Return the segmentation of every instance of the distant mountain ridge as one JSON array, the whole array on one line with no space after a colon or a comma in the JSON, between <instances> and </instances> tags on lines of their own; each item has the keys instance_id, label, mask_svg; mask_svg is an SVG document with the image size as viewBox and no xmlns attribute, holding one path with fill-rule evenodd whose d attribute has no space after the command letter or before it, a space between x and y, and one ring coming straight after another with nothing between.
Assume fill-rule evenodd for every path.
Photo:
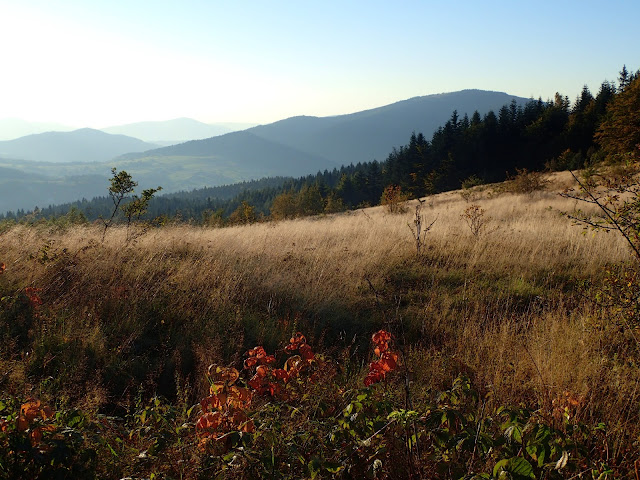
<instances>
[{"instance_id":1,"label":"distant mountain ridge","mask_svg":"<svg viewBox=\"0 0 640 480\"><path fill-rule=\"evenodd\" d=\"M470 118L475 111L484 114L491 110L498 111L501 107L514 101L523 106L529 99L504 93L479 90L463 90L463 91L416 97L384 106L356 113L326 117L298 116L250 128L244 131L269 142L272 148L288 147L302 154L324 160L324 166L311 162L318 169L376 160L383 161L394 148L405 144L412 132L421 132L428 138L451 117L453 111L457 109L460 119L467 113ZM195 155L199 156L216 155L224 149L226 159L234 161L234 152L225 147L228 142L227 136L232 134L225 134L213 138L192 141L141 153L125 155L127 159L173 155L184 156ZM252 154L257 157L270 155L264 144ZM243 158L252 156L244 147ZM281 175L282 172L274 170L273 175Z\"/></svg>"},{"instance_id":2,"label":"distant mountain ridge","mask_svg":"<svg viewBox=\"0 0 640 480\"><path fill-rule=\"evenodd\" d=\"M19 138L24 136L53 131L59 131L61 132L74 130L78 127L73 127L57 123L49 122L34 122L16 118L5 118L0 120L0 141L11 140Z\"/></svg>"},{"instance_id":3,"label":"distant mountain ridge","mask_svg":"<svg viewBox=\"0 0 640 480\"><path fill-rule=\"evenodd\" d=\"M128 152L149 150L157 146L135 138L122 135L114 135L90 128L84 128L68 132L51 132L29 135L12 140L0 142L0 157L9 158L19 158L25 160L48 162L104 162Z\"/></svg>"},{"instance_id":4,"label":"distant mountain ridge","mask_svg":"<svg viewBox=\"0 0 640 480\"><path fill-rule=\"evenodd\" d=\"M149 160L173 157L182 162L187 158L207 160L213 169L217 165L231 165L235 164L237 169L254 178L259 178L263 176L279 176L302 175L322 169L338 167L339 165L326 158L322 157L279 143L260 137L248 131L241 131L201 140L194 140L176 145L151 150L141 153L126 154L120 157L115 161Z\"/></svg>"},{"instance_id":5,"label":"distant mountain ridge","mask_svg":"<svg viewBox=\"0 0 640 480\"><path fill-rule=\"evenodd\" d=\"M150 121L140 122L103 128L101 130L107 133L116 134L121 134L137 138L150 143L160 142L164 143L169 142L178 143L193 140L209 138L234 131L228 124L208 124L189 118L178 118L164 121Z\"/></svg>"},{"instance_id":6,"label":"distant mountain ridge","mask_svg":"<svg viewBox=\"0 0 640 480\"><path fill-rule=\"evenodd\" d=\"M476 90L455 92L417 97L361 112L326 117L298 116L240 131L182 143L162 148L136 139L85 129L65 134L45 134L37 139L67 138L75 135L95 138L88 144L102 154L62 155L63 148L51 141L40 149L41 156L29 155L37 161L28 163L7 160L27 157L9 152L8 144L12 146L30 137L0 143L0 166L46 175L63 184L69 183L64 200L58 198L61 187L49 196L46 181L33 179L39 193L11 198L11 208L33 208L37 196L37 205L67 201L71 191L95 191L95 195L105 195L109 172L112 167L129 172L140 184L140 188L149 188L161 185L166 193L277 176L302 176L353 163L385 160L394 148L406 145L413 131L428 138L451 117L453 111L457 110L460 119L477 111L483 116L490 110L496 112L513 101L522 106L529 100L504 93ZM131 143L114 150L101 146L100 140L123 138ZM9 206L0 194L0 212ZM90 182L91 188L79 188L83 178ZM100 160L95 163L68 163L75 161ZM64 164L43 163L64 160ZM0 193L5 182L0 177ZM28 180L23 178L25 192Z\"/></svg>"},{"instance_id":7,"label":"distant mountain ridge","mask_svg":"<svg viewBox=\"0 0 640 480\"><path fill-rule=\"evenodd\" d=\"M501 107L514 101L523 106L529 99L500 92L477 90L463 90L458 92L446 93L416 97L380 107L355 113L328 117L294 117L266 125L254 127L248 130L258 136L330 159L339 164L346 164L386 159L392 148L404 145L412 132L423 133L427 139L451 117L452 112L456 109L461 119L466 112L470 118L476 109L481 115L491 110L498 111Z\"/></svg>"}]
</instances>

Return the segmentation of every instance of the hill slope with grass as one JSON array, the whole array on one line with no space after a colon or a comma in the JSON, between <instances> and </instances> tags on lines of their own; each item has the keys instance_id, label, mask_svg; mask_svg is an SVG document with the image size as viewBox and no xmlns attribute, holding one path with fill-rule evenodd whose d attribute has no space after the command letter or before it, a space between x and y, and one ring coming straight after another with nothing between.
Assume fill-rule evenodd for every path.
<instances>
[{"instance_id":1,"label":"hill slope with grass","mask_svg":"<svg viewBox=\"0 0 640 480\"><path fill-rule=\"evenodd\" d=\"M301 478L317 470L327 477L376 469L393 478L409 478L408 468L424 478L438 478L438 471L530 471L539 476L554 469L537 462L534 449L520 450L514 427L546 454L547 463L564 465L557 478L567 478L586 468L626 473L636 459L628 439L638 436L638 413L634 405L637 347L629 329L619 327L598 304L595 293L608 286L606 270L631 258L623 239L600 232L586 235L560 212L574 210L576 201L558 195L573 179L567 173L551 175L542 191L514 194L507 185L476 186L468 196L456 191L428 197L419 210L427 225L435 220L419 256L407 224L415 225L415 200L399 215L378 207L333 215L218 229L179 225L147 230L128 243L124 226L109 230L102 244L100 226L13 226L0 229L1 296L0 325L6 341L0 359L6 374L0 384L3 398L27 398L23 392L38 392L38 401L60 413L55 419L31 402L22 404L47 431L33 443L49 456L65 427L77 433L65 454L70 463L47 463L40 468L66 470L78 464L100 476L107 471L122 476L158 474L194 478L212 469L243 478L263 476L274 469L286 476ZM474 235L464 215L473 204L481 209L482 230ZM373 369L369 362L389 368L382 383L363 386ZM391 340L377 343L380 354L373 353L371 334L382 329L391 333ZM10 428L0 435L0 453L6 439L23 434ZM568 441L578 446L567 461L562 458ZM310 348L294 342L296 331L303 332ZM615 458L605 459L605 448L620 448ZM6 399L0 412L5 418L14 404ZM260 460L263 451L274 451L269 464ZM482 432L481 447L473 448L476 432ZM472 442L459 444L458 435L468 435ZM275 357L261 356L256 345ZM515 442L505 444L505 430ZM406 440L417 434L413 448Z\"/></svg>"},{"instance_id":2,"label":"hill slope with grass","mask_svg":"<svg viewBox=\"0 0 640 480\"><path fill-rule=\"evenodd\" d=\"M632 108L640 97L640 73L613 98L600 122L593 97L588 102L593 118L573 133L595 131L599 151L590 150L588 167L581 172L521 172L504 183L465 182L464 188L407 201L399 184L386 187L381 206L277 221L260 220L245 201L238 211L245 223L218 229L162 217L154 222L90 223L78 209L53 219L28 213L20 222L0 221L0 423L0 470L6 478L208 478L265 478L516 479L635 478L638 471L640 344L639 295L640 152L636 147L640 123ZM538 105L541 120L531 123L534 136L558 119L572 127L586 110L569 112L567 100L559 97L554 104ZM455 117L434 137L459 134ZM495 134L493 119L487 116L474 126ZM393 155L398 166L412 156L412 146ZM503 138L518 138L516 128ZM425 143L416 135L411 144Z\"/></svg>"}]
</instances>

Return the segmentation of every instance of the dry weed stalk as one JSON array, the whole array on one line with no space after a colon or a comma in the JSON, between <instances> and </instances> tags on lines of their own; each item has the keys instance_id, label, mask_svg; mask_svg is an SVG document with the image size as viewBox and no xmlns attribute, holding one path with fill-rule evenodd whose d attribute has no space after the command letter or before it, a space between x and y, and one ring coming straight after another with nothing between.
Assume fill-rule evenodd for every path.
<instances>
[{"instance_id":1,"label":"dry weed stalk","mask_svg":"<svg viewBox=\"0 0 640 480\"><path fill-rule=\"evenodd\" d=\"M414 224L413 228L408 224L415 242L416 250L416 254L418 257L421 255L423 247L425 243L426 235L431 229L437 220L437 216L428 226L424 222L424 218L421 212L425 200L419 199L415 209Z\"/></svg>"},{"instance_id":2,"label":"dry weed stalk","mask_svg":"<svg viewBox=\"0 0 640 480\"><path fill-rule=\"evenodd\" d=\"M477 204L472 204L463 211L461 217L467 224L472 234L476 238L478 238L482 232L486 229L487 223L489 219L485 216L486 211Z\"/></svg>"}]
</instances>

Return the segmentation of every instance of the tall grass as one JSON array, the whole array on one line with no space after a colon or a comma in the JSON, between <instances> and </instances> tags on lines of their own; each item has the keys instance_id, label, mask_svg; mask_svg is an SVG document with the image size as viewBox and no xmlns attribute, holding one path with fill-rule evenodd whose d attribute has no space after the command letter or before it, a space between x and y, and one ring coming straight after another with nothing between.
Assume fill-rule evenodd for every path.
<instances>
[{"instance_id":1,"label":"tall grass","mask_svg":"<svg viewBox=\"0 0 640 480\"><path fill-rule=\"evenodd\" d=\"M437 220L427 236L424 253L418 258L410 230L411 214L393 215L378 207L326 216L216 229L179 224L155 229L127 245L125 228L112 228L102 244L100 226L79 226L63 232L18 225L0 234L0 260L8 266L0 282L3 291L30 286L42 288L43 304L23 349L4 347L3 366L11 372L1 387L28 392L35 387L58 399L94 410L125 407L141 389L171 395L183 385L192 382L194 399L208 388L199 381L209 362L237 363L248 348L260 343L273 350L295 330L304 331L318 350L348 355L356 366L367 359L363 347L372 331L386 324L405 343L413 377L412 387L417 398L448 384L461 371L470 375L481 390L492 391L500 402L550 405L567 391L583 399L579 414L591 421L608 420L622 430L636 431L637 415L628 398L637 396L637 347L605 320L589 301L589 284L599 283L605 265L626 261L630 255L623 240L610 234L588 232L574 225L560 213L574 209L575 203L556 194L568 178L556 173L547 190L524 195L483 190L474 199L486 212L487 228L476 238L460 216L468 204L457 191L428 198L423 211L427 221Z\"/></svg>"}]
</instances>

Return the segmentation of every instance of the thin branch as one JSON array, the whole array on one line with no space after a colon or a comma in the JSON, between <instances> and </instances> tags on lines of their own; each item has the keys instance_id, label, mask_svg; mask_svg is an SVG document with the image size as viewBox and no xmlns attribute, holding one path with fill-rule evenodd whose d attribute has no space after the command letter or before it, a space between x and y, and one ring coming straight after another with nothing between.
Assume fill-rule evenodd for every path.
<instances>
[{"instance_id":1,"label":"thin branch","mask_svg":"<svg viewBox=\"0 0 640 480\"><path fill-rule=\"evenodd\" d=\"M623 236L632 249L636 256L637 260L640 260L640 251L634 244L627 234L621 227L620 223L613 218L608 209L604 207L588 188L584 186L584 185L572 171L570 171L571 175L585 192L593 201L605 214L609 220L609 221Z\"/></svg>"}]
</instances>

